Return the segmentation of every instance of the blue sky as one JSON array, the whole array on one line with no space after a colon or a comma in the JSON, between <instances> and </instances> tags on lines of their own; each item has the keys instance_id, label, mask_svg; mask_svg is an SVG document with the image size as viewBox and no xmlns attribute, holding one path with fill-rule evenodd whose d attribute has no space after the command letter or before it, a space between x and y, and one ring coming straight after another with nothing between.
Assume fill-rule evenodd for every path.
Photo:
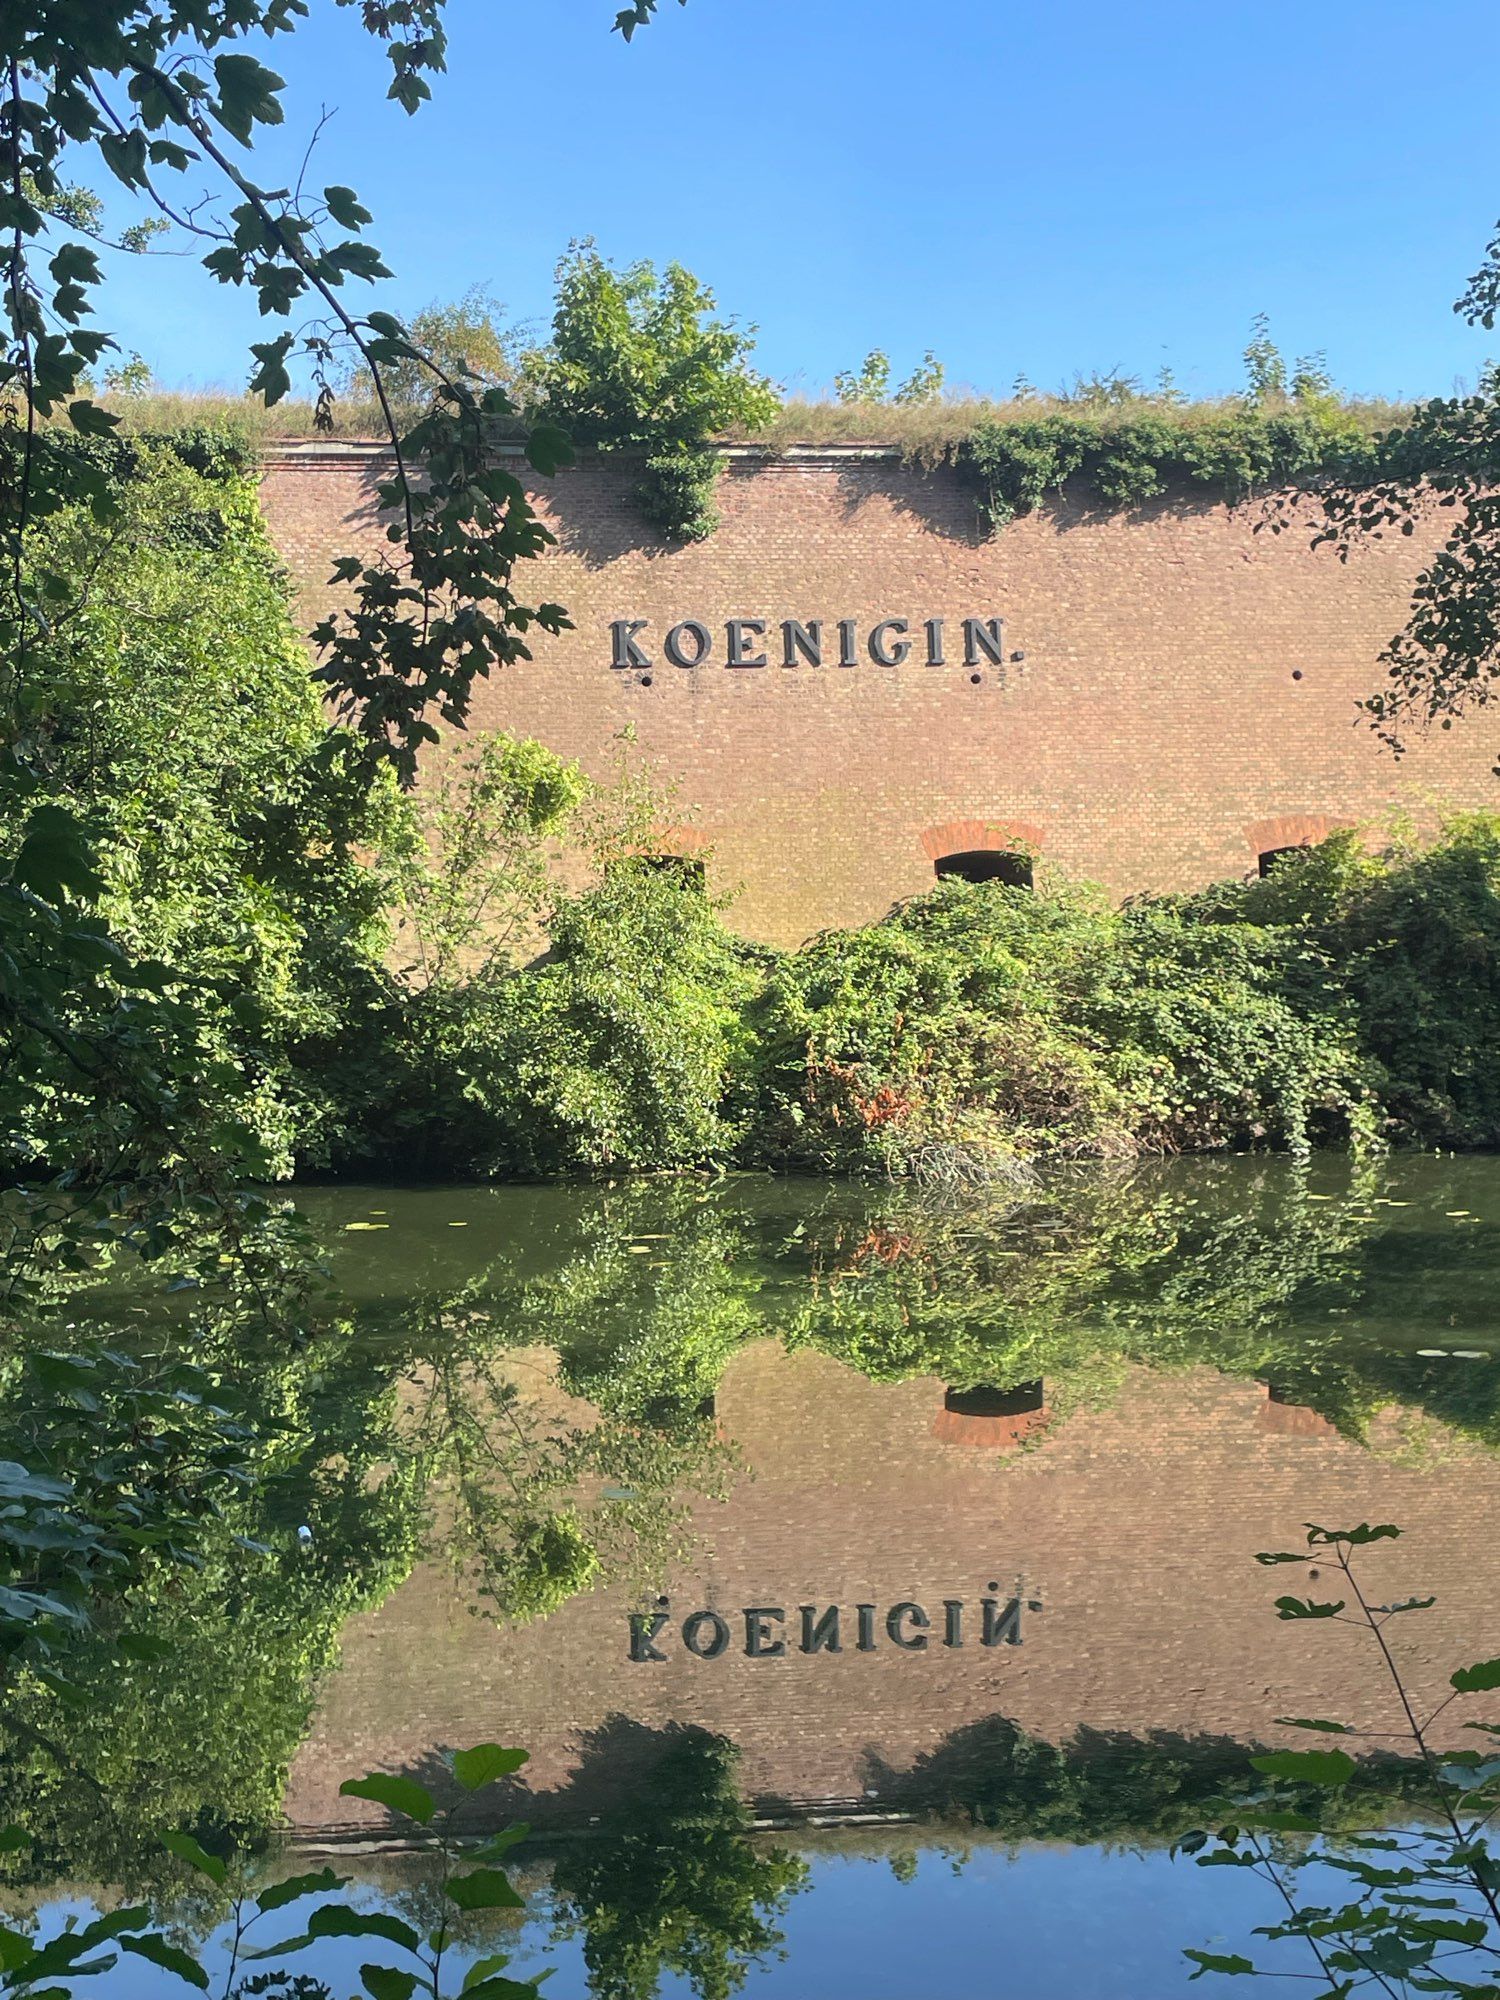
<instances>
[{"instance_id":1,"label":"blue sky","mask_svg":"<svg viewBox=\"0 0 1500 2000\"><path fill-rule=\"evenodd\" d=\"M953 384L1003 392L1020 371L1044 388L1096 367L1152 376L1165 363L1194 394L1234 390L1251 316L1263 310L1288 355L1324 348L1337 381L1361 394L1444 394L1500 347L1450 311L1500 212L1500 12L1487 0L1313 8L1303 0L1143 0L1133 8L1087 0L697 0L671 5L627 47L609 28L616 0L449 0L450 70L414 120L383 100L387 71L351 9L311 0L313 19L269 56L292 86L274 164L293 173L322 106L335 112L314 154L315 179L353 184L377 217L370 234L397 275L379 302L398 312L486 283L519 321L546 321L554 261L572 236L592 235L615 260L679 258L715 288L723 309L758 325L760 365L789 389L816 392L876 344L904 371L933 347ZM108 323L171 384L239 384L245 343L265 330L245 298L222 290L191 259L112 260Z\"/></svg>"}]
</instances>

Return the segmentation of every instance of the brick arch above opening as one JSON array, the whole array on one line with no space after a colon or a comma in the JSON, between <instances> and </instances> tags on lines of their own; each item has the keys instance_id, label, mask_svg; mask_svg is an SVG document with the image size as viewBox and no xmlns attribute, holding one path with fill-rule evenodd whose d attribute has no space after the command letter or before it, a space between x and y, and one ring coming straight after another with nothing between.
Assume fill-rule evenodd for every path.
<instances>
[{"instance_id":1,"label":"brick arch above opening","mask_svg":"<svg viewBox=\"0 0 1500 2000\"><path fill-rule=\"evenodd\" d=\"M1012 819L988 820L968 819L926 828L918 837L928 860L935 862L948 854L986 852L1040 851L1045 844L1045 831L1035 823Z\"/></svg>"},{"instance_id":2,"label":"brick arch above opening","mask_svg":"<svg viewBox=\"0 0 1500 2000\"><path fill-rule=\"evenodd\" d=\"M711 845L709 837L700 830L691 826L674 824L654 828L640 843L636 851L644 855L690 858L703 858Z\"/></svg>"},{"instance_id":3,"label":"brick arch above opening","mask_svg":"<svg viewBox=\"0 0 1500 2000\"><path fill-rule=\"evenodd\" d=\"M1317 844L1333 833L1353 825L1352 820L1318 813L1299 812L1284 814L1255 822L1244 830L1252 860L1274 851Z\"/></svg>"}]
</instances>

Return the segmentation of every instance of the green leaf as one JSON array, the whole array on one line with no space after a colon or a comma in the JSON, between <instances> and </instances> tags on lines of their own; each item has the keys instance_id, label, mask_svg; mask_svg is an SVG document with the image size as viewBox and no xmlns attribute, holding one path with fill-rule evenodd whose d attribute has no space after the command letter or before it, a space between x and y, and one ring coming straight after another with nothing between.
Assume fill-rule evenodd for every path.
<instances>
[{"instance_id":1,"label":"green leaf","mask_svg":"<svg viewBox=\"0 0 1500 2000\"><path fill-rule=\"evenodd\" d=\"M11 881L30 889L45 900L54 903L65 889L91 901L102 892L103 883L93 864L92 846L83 824L65 808L51 803L36 806L27 822L25 835L10 868ZM0 1464L0 1493L16 1481L7 1481L7 1475L20 1475L26 1484L22 1491L36 1492L35 1475L27 1476L26 1469L7 1462Z\"/></svg>"},{"instance_id":2,"label":"green leaf","mask_svg":"<svg viewBox=\"0 0 1500 2000\"><path fill-rule=\"evenodd\" d=\"M1284 1750L1257 1755L1250 1759L1251 1766L1264 1775L1307 1783L1322 1787L1336 1787L1347 1783L1356 1769L1354 1761L1344 1750L1316 1750L1300 1751Z\"/></svg>"},{"instance_id":3,"label":"green leaf","mask_svg":"<svg viewBox=\"0 0 1500 2000\"><path fill-rule=\"evenodd\" d=\"M209 1974L187 1952L155 1932L135 1936L125 1935L118 1940L123 1949L177 1975L186 1982L204 1991L209 1986Z\"/></svg>"},{"instance_id":4,"label":"green leaf","mask_svg":"<svg viewBox=\"0 0 1500 2000\"><path fill-rule=\"evenodd\" d=\"M154 1662L170 1657L177 1652L178 1648L175 1642L158 1635L127 1633L118 1634L115 1642L118 1649L126 1658L140 1662Z\"/></svg>"},{"instance_id":5,"label":"green leaf","mask_svg":"<svg viewBox=\"0 0 1500 2000\"><path fill-rule=\"evenodd\" d=\"M1285 1552L1262 1552L1255 1555L1254 1560L1258 1563L1265 1566L1288 1563L1305 1563L1311 1559L1306 1554Z\"/></svg>"},{"instance_id":6,"label":"green leaf","mask_svg":"<svg viewBox=\"0 0 1500 2000\"><path fill-rule=\"evenodd\" d=\"M219 93L216 115L224 128L244 144L250 144L252 126L256 123L282 123L283 113L277 94L285 87L283 79L251 57L243 55L221 54L214 59L214 71Z\"/></svg>"},{"instance_id":7,"label":"green leaf","mask_svg":"<svg viewBox=\"0 0 1500 2000\"><path fill-rule=\"evenodd\" d=\"M87 399L71 401L68 407L69 420L73 428L83 435L107 435L119 426L120 420L118 416Z\"/></svg>"},{"instance_id":8,"label":"green leaf","mask_svg":"<svg viewBox=\"0 0 1500 2000\"><path fill-rule=\"evenodd\" d=\"M307 1933L310 1938L376 1936L415 1952L420 1944L419 1934L401 1920L382 1912L362 1912L343 1905L336 1904L317 1909L308 1920Z\"/></svg>"},{"instance_id":9,"label":"green leaf","mask_svg":"<svg viewBox=\"0 0 1500 2000\"><path fill-rule=\"evenodd\" d=\"M503 1969L510 1961L510 1953L496 1952L476 1960L468 1969L460 1990L461 1995L469 1993L470 1989Z\"/></svg>"},{"instance_id":10,"label":"green leaf","mask_svg":"<svg viewBox=\"0 0 1500 2000\"><path fill-rule=\"evenodd\" d=\"M1278 1725L1300 1729L1328 1733L1355 1733L1349 1725L1330 1720L1309 1718L1296 1718L1279 1716L1274 1719Z\"/></svg>"},{"instance_id":11,"label":"green leaf","mask_svg":"<svg viewBox=\"0 0 1500 2000\"><path fill-rule=\"evenodd\" d=\"M503 1975L496 1975L464 1990L464 2000L537 2000L537 1982L518 1982Z\"/></svg>"},{"instance_id":12,"label":"green leaf","mask_svg":"<svg viewBox=\"0 0 1500 2000\"><path fill-rule=\"evenodd\" d=\"M1222 1955L1187 1949L1183 1955L1193 1961L1199 1969L1190 1976L1193 1981L1203 1976L1206 1971L1229 1975L1252 1974L1257 1970L1251 1961L1239 1955Z\"/></svg>"},{"instance_id":13,"label":"green leaf","mask_svg":"<svg viewBox=\"0 0 1500 2000\"><path fill-rule=\"evenodd\" d=\"M367 1799L383 1805L389 1810L424 1825L431 1824L435 1811L435 1802L430 1792L417 1781L396 1774L374 1773L361 1778L344 1781L340 1787L340 1795Z\"/></svg>"},{"instance_id":14,"label":"green leaf","mask_svg":"<svg viewBox=\"0 0 1500 2000\"><path fill-rule=\"evenodd\" d=\"M528 1753L523 1749L505 1748L493 1742L453 1753L452 1768L456 1780L465 1791L475 1792L502 1776L511 1774L528 1761Z\"/></svg>"},{"instance_id":15,"label":"green leaf","mask_svg":"<svg viewBox=\"0 0 1500 2000\"><path fill-rule=\"evenodd\" d=\"M291 383L285 364L295 338L290 332L268 342L250 343L250 349L258 364L247 383L247 393L260 395L268 406L272 406L290 393Z\"/></svg>"},{"instance_id":16,"label":"green leaf","mask_svg":"<svg viewBox=\"0 0 1500 2000\"><path fill-rule=\"evenodd\" d=\"M310 1894L331 1893L346 1887L348 1879L337 1876L329 1866L317 1871L291 1877L270 1887L257 1897L257 1908L263 1915Z\"/></svg>"},{"instance_id":17,"label":"green leaf","mask_svg":"<svg viewBox=\"0 0 1500 2000\"><path fill-rule=\"evenodd\" d=\"M574 463L575 454L571 439L559 426L542 422L531 429L526 442L526 457L533 468L544 476L551 476L561 468Z\"/></svg>"},{"instance_id":18,"label":"green leaf","mask_svg":"<svg viewBox=\"0 0 1500 2000\"><path fill-rule=\"evenodd\" d=\"M361 1977L367 1993L375 2000L409 2000L416 1987L417 1977L413 1972L366 1963L360 1966Z\"/></svg>"},{"instance_id":19,"label":"green leaf","mask_svg":"<svg viewBox=\"0 0 1500 2000\"><path fill-rule=\"evenodd\" d=\"M1392 1524L1371 1525L1363 1524L1349 1530L1336 1530L1326 1529L1311 1523L1305 1523L1309 1545L1329 1545L1341 1543L1351 1546L1362 1546L1377 1540L1399 1538L1401 1530Z\"/></svg>"},{"instance_id":20,"label":"green leaf","mask_svg":"<svg viewBox=\"0 0 1500 2000\"><path fill-rule=\"evenodd\" d=\"M1450 1676L1450 1684L1459 1692L1485 1691L1500 1687L1500 1658L1485 1661L1457 1671Z\"/></svg>"},{"instance_id":21,"label":"green leaf","mask_svg":"<svg viewBox=\"0 0 1500 2000\"><path fill-rule=\"evenodd\" d=\"M360 204L353 190L341 185L324 187L323 196L331 217L342 227L357 230L372 220L371 213Z\"/></svg>"},{"instance_id":22,"label":"green leaf","mask_svg":"<svg viewBox=\"0 0 1500 2000\"><path fill-rule=\"evenodd\" d=\"M208 1853L193 1836L185 1832L177 1831L162 1835L162 1845L217 1885L222 1886L226 1878L226 1865L223 1860Z\"/></svg>"},{"instance_id":23,"label":"green leaf","mask_svg":"<svg viewBox=\"0 0 1500 2000\"><path fill-rule=\"evenodd\" d=\"M0 1971L10 1972L18 1969L31 1961L37 1950L29 1935L0 1923Z\"/></svg>"},{"instance_id":24,"label":"green leaf","mask_svg":"<svg viewBox=\"0 0 1500 2000\"><path fill-rule=\"evenodd\" d=\"M524 1902L511 1885L507 1876L499 1869L481 1868L451 1879L446 1885L446 1892L452 1901L465 1911L496 1909L518 1909L524 1907Z\"/></svg>"},{"instance_id":25,"label":"green leaf","mask_svg":"<svg viewBox=\"0 0 1500 2000\"><path fill-rule=\"evenodd\" d=\"M11 1824L0 1828L0 1854L11 1854L29 1851L33 1844L32 1836L18 1825Z\"/></svg>"},{"instance_id":26,"label":"green leaf","mask_svg":"<svg viewBox=\"0 0 1500 2000\"><path fill-rule=\"evenodd\" d=\"M1326 1602L1298 1599L1288 1596L1274 1600L1279 1617L1284 1620L1330 1618L1336 1616L1344 1607L1345 1600Z\"/></svg>"}]
</instances>

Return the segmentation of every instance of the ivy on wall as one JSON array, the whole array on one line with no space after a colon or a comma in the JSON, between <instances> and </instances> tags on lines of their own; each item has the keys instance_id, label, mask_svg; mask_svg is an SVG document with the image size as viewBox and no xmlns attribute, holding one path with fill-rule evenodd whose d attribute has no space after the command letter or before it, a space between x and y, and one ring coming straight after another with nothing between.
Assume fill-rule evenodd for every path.
<instances>
[{"instance_id":1,"label":"ivy on wall","mask_svg":"<svg viewBox=\"0 0 1500 2000\"><path fill-rule=\"evenodd\" d=\"M1010 417L982 422L953 450L953 460L978 486L983 517L992 531L1069 487L1087 502L1113 510L1136 507L1174 491L1200 489L1232 501L1332 473L1354 478L1375 473L1386 447L1379 433L1364 429L1344 407L1336 405L1269 412L1249 406L1169 415L1161 411L1056 411L1030 419Z\"/></svg>"}]
</instances>

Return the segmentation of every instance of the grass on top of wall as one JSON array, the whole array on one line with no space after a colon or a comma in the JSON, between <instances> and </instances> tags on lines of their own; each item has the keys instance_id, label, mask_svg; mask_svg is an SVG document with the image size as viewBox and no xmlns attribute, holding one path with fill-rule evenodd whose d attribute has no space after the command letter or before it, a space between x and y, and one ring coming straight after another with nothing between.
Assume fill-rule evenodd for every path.
<instances>
[{"instance_id":1,"label":"grass on top of wall","mask_svg":"<svg viewBox=\"0 0 1500 2000\"><path fill-rule=\"evenodd\" d=\"M867 403L793 397L784 401L769 426L753 435L735 433L721 441L779 449L799 445L874 444L892 446L918 462L935 463L954 458L977 429L993 424L1022 426L1060 415L1104 430L1135 417L1155 419L1187 433L1246 411L1249 406L1238 397L1179 401L1144 394L1113 403L1092 403L1081 397L1043 394L1003 400L955 393L923 404ZM318 437L312 400L290 397L269 410L258 398L224 389L172 390L153 386L130 395L99 396L129 432L169 432L216 423L237 428L261 444ZM1365 437L1402 425L1409 415L1410 405L1373 399L1344 399L1335 406L1348 426ZM379 408L371 399L354 397L334 401L332 438L376 442L384 436Z\"/></svg>"}]
</instances>

